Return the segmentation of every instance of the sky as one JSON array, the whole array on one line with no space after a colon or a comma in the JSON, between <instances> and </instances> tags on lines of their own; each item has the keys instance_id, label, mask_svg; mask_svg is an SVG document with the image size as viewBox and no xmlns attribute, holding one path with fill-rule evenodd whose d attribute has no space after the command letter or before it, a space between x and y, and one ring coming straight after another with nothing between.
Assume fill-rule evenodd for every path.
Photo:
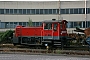
<instances>
[{"instance_id":1,"label":"sky","mask_svg":"<svg viewBox=\"0 0 90 60\"><path fill-rule=\"evenodd\" d=\"M1 1L60 1L58 0L0 0ZM84 0L59 0L62 1L86 1ZM90 1L90 0L86 0L89 1Z\"/></svg>"}]
</instances>

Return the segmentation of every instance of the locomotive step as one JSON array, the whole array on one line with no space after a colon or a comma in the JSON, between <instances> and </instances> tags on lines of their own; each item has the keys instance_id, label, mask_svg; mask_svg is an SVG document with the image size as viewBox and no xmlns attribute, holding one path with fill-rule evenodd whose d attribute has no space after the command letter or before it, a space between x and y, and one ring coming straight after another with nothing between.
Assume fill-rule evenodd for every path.
<instances>
[{"instance_id":1,"label":"locomotive step","mask_svg":"<svg viewBox=\"0 0 90 60\"><path fill-rule=\"evenodd\" d=\"M43 45L41 44L26 44L22 43L22 44L27 45Z\"/></svg>"},{"instance_id":2,"label":"locomotive step","mask_svg":"<svg viewBox=\"0 0 90 60\"><path fill-rule=\"evenodd\" d=\"M56 46L54 47L59 47L60 48L62 46Z\"/></svg>"},{"instance_id":3,"label":"locomotive step","mask_svg":"<svg viewBox=\"0 0 90 60\"><path fill-rule=\"evenodd\" d=\"M62 45L60 44L53 44L56 45Z\"/></svg>"},{"instance_id":4,"label":"locomotive step","mask_svg":"<svg viewBox=\"0 0 90 60\"><path fill-rule=\"evenodd\" d=\"M60 42L53 42L56 43L62 43Z\"/></svg>"},{"instance_id":5,"label":"locomotive step","mask_svg":"<svg viewBox=\"0 0 90 60\"><path fill-rule=\"evenodd\" d=\"M47 42L51 43L51 41L41 41L43 42Z\"/></svg>"}]
</instances>

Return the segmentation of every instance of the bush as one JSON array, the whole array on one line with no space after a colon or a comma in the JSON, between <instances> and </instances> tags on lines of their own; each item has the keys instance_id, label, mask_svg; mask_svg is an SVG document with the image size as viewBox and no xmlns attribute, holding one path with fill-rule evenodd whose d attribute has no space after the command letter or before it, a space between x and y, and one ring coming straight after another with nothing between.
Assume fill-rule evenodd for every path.
<instances>
[{"instance_id":1,"label":"bush","mask_svg":"<svg viewBox=\"0 0 90 60\"><path fill-rule=\"evenodd\" d=\"M13 32L15 31L12 30L8 30L4 32L0 32L0 43L12 43ZM11 37L11 38L10 39L10 37Z\"/></svg>"}]
</instances>

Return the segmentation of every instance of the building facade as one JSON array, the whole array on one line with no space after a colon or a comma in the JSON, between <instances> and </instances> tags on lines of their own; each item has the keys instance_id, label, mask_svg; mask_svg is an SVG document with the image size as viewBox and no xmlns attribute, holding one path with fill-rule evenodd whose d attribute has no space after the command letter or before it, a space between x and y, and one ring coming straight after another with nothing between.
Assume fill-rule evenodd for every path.
<instances>
[{"instance_id":1,"label":"building facade","mask_svg":"<svg viewBox=\"0 0 90 60\"><path fill-rule=\"evenodd\" d=\"M58 20L60 16L60 19L63 19L68 21L67 28L69 33L73 32L71 31L75 29L75 27L86 28L86 27L90 27L90 1L87 1L86 4L86 9L85 6L85 1L59 1L61 2L57 1L0 1L0 31L4 31L8 29L16 29L14 28L18 25L28 26L28 21L31 20L32 20L33 26L39 26L43 23L40 23L45 20L49 20L54 19Z\"/></svg>"}]
</instances>

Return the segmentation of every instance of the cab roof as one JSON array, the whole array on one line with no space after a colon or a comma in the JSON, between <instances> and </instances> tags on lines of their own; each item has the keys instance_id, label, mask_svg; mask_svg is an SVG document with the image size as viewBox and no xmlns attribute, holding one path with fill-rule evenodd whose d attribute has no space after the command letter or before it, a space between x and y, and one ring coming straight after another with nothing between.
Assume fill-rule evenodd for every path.
<instances>
[{"instance_id":1,"label":"cab roof","mask_svg":"<svg viewBox=\"0 0 90 60\"><path fill-rule=\"evenodd\" d=\"M46 21L42 21L45 22L61 22L61 20L44 20Z\"/></svg>"},{"instance_id":2,"label":"cab roof","mask_svg":"<svg viewBox=\"0 0 90 60\"><path fill-rule=\"evenodd\" d=\"M42 22L50 23L54 22L58 22L67 21L65 20L46 20Z\"/></svg>"}]
</instances>

